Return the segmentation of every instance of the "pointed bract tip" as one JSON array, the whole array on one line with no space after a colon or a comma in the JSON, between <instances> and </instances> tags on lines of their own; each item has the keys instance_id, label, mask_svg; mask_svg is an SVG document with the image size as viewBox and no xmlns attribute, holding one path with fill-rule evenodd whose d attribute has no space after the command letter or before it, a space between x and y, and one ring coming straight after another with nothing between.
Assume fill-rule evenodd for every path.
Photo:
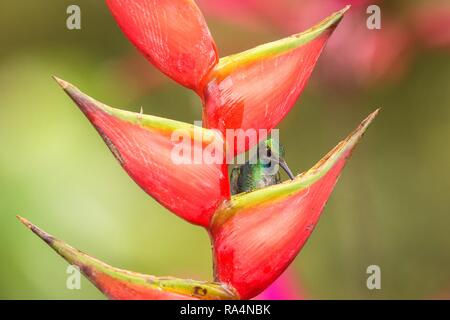
<instances>
[{"instance_id":1,"label":"pointed bract tip","mask_svg":"<svg viewBox=\"0 0 450 320\"><path fill-rule=\"evenodd\" d=\"M379 113L380 109L381 108L377 109L373 112L361 122L357 128L341 143L349 143L346 145L352 149L353 149L359 141L363 136L368 128Z\"/></svg>"},{"instance_id":2,"label":"pointed bract tip","mask_svg":"<svg viewBox=\"0 0 450 320\"><path fill-rule=\"evenodd\" d=\"M28 220L24 218L19 215L16 215L17 219L35 234L48 244L51 245L54 240L53 236L52 236L33 224Z\"/></svg>"},{"instance_id":3,"label":"pointed bract tip","mask_svg":"<svg viewBox=\"0 0 450 320\"><path fill-rule=\"evenodd\" d=\"M83 92L77 87L70 83L55 76L53 76L56 82L62 87L65 92L75 103L83 113L87 113L95 109L99 109L103 110L106 106L91 97Z\"/></svg>"},{"instance_id":4,"label":"pointed bract tip","mask_svg":"<svg viewBox=\"0 0 450 320\"><path fill-rule=\"evenodd\" d=\"M330 26L337 26L341 21L346 13L351 7L351 5L348 5L346 6L340 10L334 13L330 18L332 22Z\"/></svg>"},{"instance_id":5,"label":"pointed bract tip","mask_svg":"<svg viewBox=\"0 0 450 320\"><path fill-rule=\"evenodd\" d=\"M342 10L341 8L340 12L343 14L344 14L351 8L351 4L346 5Z\"/></svg>"},{"instance_id":6,"label":"pointed bract tip","mask_svg":"<svg viewBox=\"0 0 450 320\"><path fill-rule=\"evenodd\" d=\"M373 121L378 115L381 110L381 108L378 108L373 112L365 119L361 123L359 128L365 128L362 130L365 130Z\"/></svg>"},{"instance_id":7,"label":"pointed bract tip","mask_svg":"<svg viewBox=\"0 0 450 320\"><path fill-rule=\"evenodd\" d=\"M20 222L26 226L26 227L31 228L32 224L26 219L20 216L21 215L16 215L16 217Z\"/></svg>"},{"instance_id":8,"label":"pointed bract tip","mask_svg":"<svg viewBox=\"0 0 450 320\"><path fill-rule=\"evenodd\" d=\"M313 30L317 28L322 30L322 32L328 30L333 30L339 25L343 18L345 14L351 7L351 5L346 6L340 10L333 13L329 16L320 22L315 26L312 28Z\"/></svg>"},{"instance_id":9,"label":"pointed bract tip","mask_svg":"<svg viewBox=\"0 0 450 320\"><path fill-rule=\"evenodd\" d=\"M52 77L64 90L68 88L70 85L71 84L66 81L61 79L56 76L53 75Z\"/></svg>"},{"instance_id":10,"label":"pointed bract tip","mask_svg":"<svg viewBox=\"0 0 450 320\"><path fill-rule=\"evenodd\" d=\"M374 118L381 112L382 108L377 108L373 113L368 116L368 118Z\"/></svg>"}]
</instances>

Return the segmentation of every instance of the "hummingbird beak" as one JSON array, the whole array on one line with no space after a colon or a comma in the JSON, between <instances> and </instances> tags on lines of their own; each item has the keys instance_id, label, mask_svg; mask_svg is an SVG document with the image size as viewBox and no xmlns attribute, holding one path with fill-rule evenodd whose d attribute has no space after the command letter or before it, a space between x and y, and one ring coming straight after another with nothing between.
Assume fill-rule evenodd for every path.
<instances>
[{"instance_id":1,"label":"hummingbird beak","mask_svg":"<svg viewBox=\"0 0 450 320\"><path fill-rule=\"evenodd\" d=\"M295 178L294 174L292 172L288 166L286 162L283 158L279 158L278 157L277 162L280 166L287 174L291 180L294 180Z\"/></svg>"}]
</instances>

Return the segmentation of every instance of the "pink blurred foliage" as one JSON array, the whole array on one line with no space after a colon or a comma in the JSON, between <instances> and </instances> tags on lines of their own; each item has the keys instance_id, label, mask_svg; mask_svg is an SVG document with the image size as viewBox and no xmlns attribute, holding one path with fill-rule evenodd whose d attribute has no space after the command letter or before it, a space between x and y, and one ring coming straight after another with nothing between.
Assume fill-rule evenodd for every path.
<instances>
[{"instance_id":1,"label":"pink blurred foliage","mask_svg":"<svg viewBox=\"0 0 450 320\"><path fill-rule=\"evenodd\" d=\"M415 33L416 38L425 48L438 49L450 49L450 1L446 0L441 1L433 1L425 2L413 8L409 16L412 29Z\"/></svg>"},{"instance_id":2,"label":"pink blurred foliage","mask_svg":"<svg viewBox=\"0 0 450 320\"><path fill-rule=\"evenodd\" d=\"M272 0L198 0L199 5L206 15L242 25L253 26L276 28L283 32L297 33L306 27L310 27L326 16L331 12L336 11L344 7L345 5L350 4L355 8L361 8L370 1L364 0L325 0L321 1L307 0L279 0L275 2Z\"/></svg>"},{"instance_id":3,"label":"pink blurred foliage","mask_svg":"<svg viewBox=\"0 0 450 320\"><path fill-rule=\"evenodd\" d=\"M303 300L307 299L305 294L294 271L290 268L283 273L272 285L252 300Z\"/></svg>"},{"instance_id":4,"label":"pink blurred foliage","mask_svg":"<svg viewBox=\"0 0 450 320\"><path fill-rule=\"evenodd\" d=\"M340 29L336 30L335 36L331 38L324 54L320 69L321 77L326 83L335 86L339 89L343 87L352 88L356 85L363 86L371 86L381 81L398 79L403 75L411 58L412 51L411 47L412 43L404 25L386 16L382 17L382 28L378 30L369 30L366 25L367 16L365 9L350 12L347 20L343 21Z\"/></svg>"}]
</instances>

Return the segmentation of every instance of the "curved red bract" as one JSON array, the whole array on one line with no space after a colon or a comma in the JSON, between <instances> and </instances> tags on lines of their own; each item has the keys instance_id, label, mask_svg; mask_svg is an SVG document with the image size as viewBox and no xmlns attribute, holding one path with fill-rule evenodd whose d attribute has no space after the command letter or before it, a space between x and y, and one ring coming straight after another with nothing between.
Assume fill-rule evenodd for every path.
<instances>
[{"instance_id":1,"label":"curved red bract","mask_svg":"<svg viewBox=\"0 0 450 320\"><path fill-rule=\"evenodd\" d=\"M114 109L94 100L66 82L58 79L58 81L95 127L115 156L132 179L145 191L165 207L184 219L194 224L208 227L211 217L222 202L230 197L230 193L227 167L224 154L221 162L208 164L204 162L200 164L194 162L196 153L203 154L204 149L215 143L225 145L221 135L213 131L166 119ZM179 148L184 147L191 152L190 163L175 163L172 153L176 146ZM189 139L177 140L172 135L177 129L189 135Z\"/></svg>"},{"instance_id":2,"label":"curved red bract","mask_svg":"<svg viewBox=\"0 0 450 320\"><path fill-rule=\"evenodd\" d=\"M139 127L108 115L101 111L87 114L88 118L101 133L105 140L119 153L122 166L138 185L165 207L189 222L207 227L211 218L217 207L228 197L229 191L227 165L185 164L175 164L170 156L175 144L171 139L169 135Z\"/></svg>"},{"instance_id":3,"label":"curved red bract","mask_svg":"<svg viewBox=\"0 0 450 320\"><path fill-rule=\"evenodd\" d=\"M216 47L203 16L193 0L105 0L108 6L120 27L130 41L144 54L146 58L165 74L182 85L197 91L203 78L218 61L218 57Z\"/></svg>"},{"instance_id":4,"label":"curved red bract","mask_svg":"<svg viewBox=\"0 0 450 320\"><path fill-rule=\"evenodd\" d=\"M168 291L161 290L160 288L150 288L128 282L121 281L104 273L99 273L98 275L94 276L90 279L109 299L116 300L200 300L197 298Z\"/></svg>"},{"instance_id":5,"label":"curved red bract","mask_svg":"<svg viewBox=\"0 0 450 320\"><path fill-rule=\"evenodd\" d=\"M239 212L225 224L213 232L216 272L220 281L232 285L243 299L250 299L266 289L289 265L297 255L312 232L331 193L345 161L343 157L331 171L311 187L280 201L264 204Z\"/></svg>"},{"instance_id":6,"label":"curved red bract","mask_svg":"<svg viewBox=\"0 0 450 320\"><path fill-rule=\"evenodd\" d=\"M87 279L91 282L110 299L121 300L224 300L236 300L238 297L233 289L217 283L192 280L169 277L158 277L129 271L113 267L93 257L86 254L49 234L32 223L23 217L17 216L18 219L28 228L39 237L74 268L76 268L85 275Z\"/></svg>"},{"instance_id":7,"label":"curved red bract","mask_svg":"<svg viewBox=\"0 0 450 320\"><path fill-rule=\"evenodd\" d=\"M326 42L333 31L329 30L320 36L304 45L284 53L258 59L226 70L214 69L204 91L204 121L206 127L218 129L225 134L227 129L258 130L262 129L269 131L277 126L293 107L306 85ZM234 146L234 155L239 154L254 146L247 143L241 147L235 137L233 141L228 141L229 145ZM260 134L258 141L267 138L265 134Z\"/></svg>"},{"instance_id":8,"label":"curved red bract","mask_svg":"<svg viewBox=\"0 0 450 320\"><path fill-rule=\"evenodd\" d=\"M319 163L310 170L291 181L263 189L235 196L215 214L210 231L213 244L215 275L217 280L234 288L242 299L251 299L269 286L289 265L297 255L309 237L317 223L324 207L350 155L361 137L378 112L377 110L367 118L347 139L342 142L323 158Z\"/></svg>"}]
</instances>

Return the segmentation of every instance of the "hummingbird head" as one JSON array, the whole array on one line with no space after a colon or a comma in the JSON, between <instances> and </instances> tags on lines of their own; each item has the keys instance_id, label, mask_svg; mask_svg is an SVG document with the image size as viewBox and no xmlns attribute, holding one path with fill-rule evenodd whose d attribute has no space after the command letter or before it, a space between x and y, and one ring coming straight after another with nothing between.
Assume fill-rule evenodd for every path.
<instances>
[{"instance_id":1,"label":"hummingbird head","mask_svg":"<svg viewBox=\"0 0 450 320\"><path fill-rule=\"evenodd\" d=\"M259 156L263 161L265 163L270 166L270 165L275 164L279 165L287 174L292 181L295 177L284 159L285 154L285 150L283 146L279 142L279 140L273 137L270 137L258 145L258 152Z\"/></svg>"},{"instance_id":2,"label":"hummingbird head","mask_svg":"<svg viewBox=\"0 0 450 320\"><path fill-rule=\"evenodd\" d=\"M282 158L285 156L285 151L284 147L280 144L279 140L273 137L270 137L261 144L264 144L267 152L266 153L269 158L275 157Z\"/></svg>"}]
</instances>

